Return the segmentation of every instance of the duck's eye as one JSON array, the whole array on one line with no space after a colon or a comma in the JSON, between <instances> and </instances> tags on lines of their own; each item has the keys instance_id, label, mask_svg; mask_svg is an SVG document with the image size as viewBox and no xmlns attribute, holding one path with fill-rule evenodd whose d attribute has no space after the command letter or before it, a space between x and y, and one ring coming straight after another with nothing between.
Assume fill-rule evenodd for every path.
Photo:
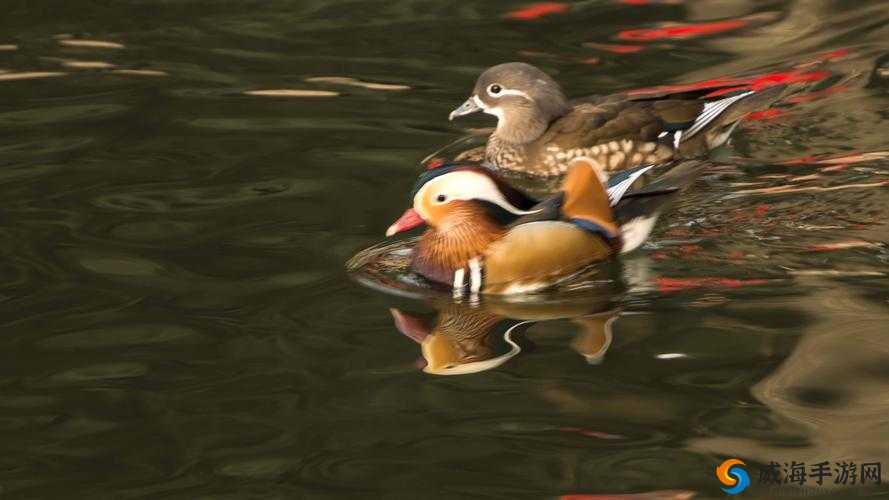
<instances>
[{"instance_id":1,"label":"duck's eye","mask_svg":"<svg viewBox=\"0 0 889 500\"><path fill-rule=\"evenodd\" d=\"M436 197L436 201L439 203L443 203L447 201L447 196L444 194L440 194Z\"/></svg>"},{"instance_id":2,"label":"duck's eye","mask_svg":"<svg viewBox=\"0 0 889 500\"><path fill-rule=\"evenodd\" d=\"M502 90L501 86L497 84L493 84L491 85L490 85L488 90L489 94L494 95L499 95Z\"/></svg>"}]
</instances>

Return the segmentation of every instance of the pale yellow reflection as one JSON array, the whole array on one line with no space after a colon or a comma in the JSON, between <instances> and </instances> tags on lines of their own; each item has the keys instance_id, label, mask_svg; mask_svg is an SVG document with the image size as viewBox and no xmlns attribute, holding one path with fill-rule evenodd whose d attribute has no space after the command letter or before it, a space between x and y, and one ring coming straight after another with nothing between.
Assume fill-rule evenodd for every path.
<instances>
[{"instance_id":1,"label":"pale yellow reflection","mask_svg":"<svg viewBox=\"0 0 889 500\"><path fill-rule=\"evenodd\" d=\"M857 189L876 188L889 185L889 180L867 183L854 183L831 186L806 186L782 185L756 189L735 191L735 195L779 194L806 192L822 192L843 190L850 189Z\"/></svg>"},{"instance_id":2,"label":"pale yellow reflection","mask_svg":"<svg viewBox=\"0 0 889 500\"><path fill-rule=\"evenodd\" d=\"M141 76L168 76L168 73L163 71L158 70L136 69L114 69L112 73L124 75Z\"/></svg>"},{"instance_id":3,"label":"pale yellow reflection","mask_svg":"<svg viewBox=\"0 0 889 500\"><path fill-rule=\"evenodd\" d=\"M101 61L92 61L70 60L63 60L62 65L69 68L78 69L109 69L117 66L109 62Z\"/></svg>"},{"instance_id":4,"label":"pale yellow reflection","mask_svg":"<svg viewBox=\"0 0 889 500\"><path fill-rule=\"evenodd\" d=\"M608 304L598 300L569 303L541 304L522 304L502 302L491 302L473 305L443 302L435 305L438 312L433 325L420 318L396 309L390 309L397 329L419 343L425 364L424 372L437 375L458 375L476 373L497 368L521 353L522 349L518 339L530 325L540 322L568 319L574 334L569 346L591 364L601 363L612 341L612 326L619 313L613 310L602 311Z\"/></svg>"},{"instance_id":5,"label":"pale yellow reflection","mask_svg":"<svg viewBox=\"0 0 889 500\"><path fill-rule=\"evenodd\" d=\"M23 80L45 78L63 76L67 74L63 72L8 72L4 73L0 73L0 81Z\"/></svg>"},{"instance_id":6,"label":"pale yellow reflection","mask_svg":"<svg viewBox=\"0 0 889 500\"><path fill-rule=\"evenodd\" d=\"M407 90L412 87L398 84L389 84L364 81L349 77L324 76L322 77L316 77L308 78L304 81L314 83L323 83L352 86L364 88L372 90L390 91Z\"/></svg>"},{"instance_id":7,"label":"pale yellow reflection","mask_svg":"<svg viewBox=\"0 0 889 500\"><path fill-rule=\"evenodd\" d=\"M126 46L120 43L100 40L66 38L65 38L58 40L58 43L64 46L84 48L107 49L124 49Z\"/></svg>"}]
</instances>

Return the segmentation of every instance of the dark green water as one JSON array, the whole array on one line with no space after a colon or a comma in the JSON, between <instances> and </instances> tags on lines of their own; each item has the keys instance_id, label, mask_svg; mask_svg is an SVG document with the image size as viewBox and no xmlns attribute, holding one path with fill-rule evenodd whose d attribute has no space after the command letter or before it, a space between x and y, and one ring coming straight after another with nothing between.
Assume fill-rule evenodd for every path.
<instances>
[{"instance_id":1,"label":"dark green water","mask_svg":"<svg viewBox=\"0 0 889 500\"><path fill-rule=\"evenodd\" d=\"M511 20L502 16L524 4L404 0L371 2L156 0L10 1L3 4L0 29L0 499L209 498L540 498L675 491L638 498L724 498L713 469L728 456L745 460L753 484L743 496L761 498L807 493L842 498L889 493L887 486L812 484L809 491L771 489L758 481L761 464L851 460L889 465L889 139L889 3L876 1L769 1L580 2L536 20ZM464 133L445 119L485 67L519 58L552 72L573 96L788 70L822 72L806 97L782 105L778 114L745 123L731 147L661 223L649 246L625 259L618 291L603 291L614 312L613 339L599 364L587 364L573 323L565 318L535 323L520 334L522 351L500 366L480 373L443 377L423 373L420 346L397 330L388 308L431 314L429 305L368 290L348 279L343 262L375 241L406 206L418 159ZM661 23L705 23L741 20L727 31L679 38ZM327 91L325 96L271 97L244 93L272 89ZM370 88L307 78L344 77L399 86ZM459 126L491 125L482 117Z\"/></svg>"}]
</instances>

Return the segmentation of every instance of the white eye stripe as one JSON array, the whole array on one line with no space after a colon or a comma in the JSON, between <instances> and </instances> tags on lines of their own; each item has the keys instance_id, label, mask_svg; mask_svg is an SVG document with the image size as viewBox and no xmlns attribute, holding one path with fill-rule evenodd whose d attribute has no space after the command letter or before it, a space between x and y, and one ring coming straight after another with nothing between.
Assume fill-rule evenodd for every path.
<instances>
[{"instance_id":1,"label":"white eye stripe","mask_svg":"<svg viewBox=\"0 0 889 500\"><path fill-rule=\"evenodd\" d=\"M520 96L525 98L529 100L533 99L526 93L522 91L511 89L502 89L499 96L507 95Z\"/></svg>"},{"instance_id":2,"label":"white eye stripe","mask_svg":"<svg viewBox=\"0 0 889 500\"><path fill-rule=\"evenodd\" d=\"M487 91L489 95L495 98L499 98L503 96L519 96L529 100L533 100L528 94L519 90L504 88L502 86L500 92L496 93L497 94L491 92L491 87L489 86Z\"/></svg>"},{"instance_id":3,"label":"white eye stripe","mask_svg":"<svg viewBox=\"0 0 889 500\"><path fill-rule=\"evenodd\" d=\"M423 219L428 220L428 215L423 208L422 201L428 190L432 190L437 195L447 193L447 200L482 200L491 202L516 215L524 215L540 211L524 211L513 205L508 201L490 178L478 173L467 171L458 171L446 174L430 181L417 192L414 199L414 207Z\"/></svg>"}]
</instances>

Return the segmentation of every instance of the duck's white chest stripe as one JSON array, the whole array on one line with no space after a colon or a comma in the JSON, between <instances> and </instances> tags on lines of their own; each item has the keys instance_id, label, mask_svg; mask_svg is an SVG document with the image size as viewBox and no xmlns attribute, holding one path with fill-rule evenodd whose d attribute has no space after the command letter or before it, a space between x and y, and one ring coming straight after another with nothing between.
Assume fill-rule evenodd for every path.
<instances>
[{"instance_id":1,"label":"duck's white chest stripe","mask_svg":"<svg viewBox=\"0 0 889 500\"><path fill-rule=\"evenodd\" d=\"M454 298L460 298L464 292L465 284L465 269L461 268L454 272L453 293Z\"/></svg>"},{"instance_id":2,"label":"duck's white chest stripe","mask_svg":"<svg viewBox=\"0 0 889 500\"><path fill-rule=\"evenodd\" d=\"M453 287L453 297L460 298L465 294L473 295L480 292L484 284L485 273L483 264L480 258L476 257L468 261L467 267L458 269L454 272Z\"/></svg>"},{"instance_id":3,"label":"duck's white chest stripe","mask_svg":"<svg viewBox=\"0 0 889 500\"><path fill-rule=\"evenodd\" d=\"M470 273L470 289L472 293L477 293L480 291L483 284L483 279L482 266L478 258L473 258L468 262Z\"/></svg>"}]
</instances>

